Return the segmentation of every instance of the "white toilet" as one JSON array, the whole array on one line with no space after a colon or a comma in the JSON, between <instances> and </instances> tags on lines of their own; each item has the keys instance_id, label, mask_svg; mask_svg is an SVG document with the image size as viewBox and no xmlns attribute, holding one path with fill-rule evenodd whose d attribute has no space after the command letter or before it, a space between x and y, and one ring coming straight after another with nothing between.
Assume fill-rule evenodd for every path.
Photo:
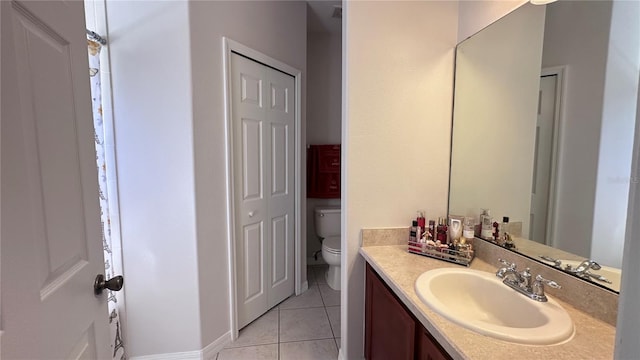
<instances>
[{"instance_id":1,"label":"white toilet","mask_svg":"<svg viewBox=\"0 0 640 360\"><path fill-rule=\"evenodd\" d=\"M319 207L315 208L315 224L316 234L321 238L322 244L322 256L325 262L329 265L329 269L325 275L327 283L333 290L340 290L341 286L340 272L341 254L341 238L340 234L341 226L341 212L340 207L335 206L333 207Z\"/></svg>"}]
</instances>

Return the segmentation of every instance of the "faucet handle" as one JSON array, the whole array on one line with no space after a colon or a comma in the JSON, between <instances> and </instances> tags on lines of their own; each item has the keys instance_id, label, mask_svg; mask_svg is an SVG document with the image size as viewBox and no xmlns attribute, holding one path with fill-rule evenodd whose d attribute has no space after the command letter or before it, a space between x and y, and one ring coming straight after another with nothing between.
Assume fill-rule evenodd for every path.
<instances>
[{"instance_id":1,"label":"faucet handle","mask_svg":"<svg viewBox=\"0 0 640 360\"><path fill-rule=\"evenodd\" d=\"M562 288L557 282L543 278L541 275L537 275L536 278L536 283L540 283L541 284L543 283L553 288L560 289Z\"/></svg>"},{"instance_id":2,"label":"faucet handle","mask_svg":"<svg viewBox=\"0 0 640 360\"><path fill-rule=\"evenodd\" d=\"M545 294L544 287L545 284L553 288L559 289L562 287L554 281L543 278L541 275L537 275L531 289L531 298L538 301L547 301L547 298Z\"/></svg>"}]
</instances>

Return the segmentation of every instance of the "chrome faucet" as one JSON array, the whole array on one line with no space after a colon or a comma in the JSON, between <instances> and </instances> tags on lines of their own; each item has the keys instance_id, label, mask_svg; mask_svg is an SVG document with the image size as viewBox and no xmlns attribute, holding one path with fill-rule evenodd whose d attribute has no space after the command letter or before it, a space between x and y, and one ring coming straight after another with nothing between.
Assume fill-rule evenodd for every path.
<instances>
[{"instance_id":1,"label":"chrome faucet","mask_svg":"<svg viewBox=\"0 0 640 360\"><path fill-rule=\"evenodd\" d=\"M565 270L587 280L594 279L599 281L609 283L613 283L608 279L601 275L592 273L588 270L600 270L601 266L596 262L590 259L586 259L579 264L574 270L568 264Z\"/></svg>"},{"instance_id":2,"label":"chrome faucet","mask_svg":"<svg viewBox=\"0 0 640 360\"><path fill-rule=\"evenodd\" d=\"M497 259L504 267L497 269L496 276L502 279L504 284L524 295L534 300L542 302L546 302L547 298L544 291L544 284L554 288L562 288L554 281L544 279L541 275L537 275L533 282L529 267L518 273L516 264L501 259Z\"/></svg>"}]
</instances>

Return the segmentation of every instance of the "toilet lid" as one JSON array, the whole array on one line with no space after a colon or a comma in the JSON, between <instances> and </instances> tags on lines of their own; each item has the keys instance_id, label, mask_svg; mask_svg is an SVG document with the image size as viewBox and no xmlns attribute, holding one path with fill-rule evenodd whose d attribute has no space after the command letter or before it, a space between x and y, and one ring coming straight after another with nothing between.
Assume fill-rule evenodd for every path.
<instances>
[{"instance_id":1,"label":"toilet lid","mask_svg":"<svg viewBox=\"0 0 640 360\"><path fill-rule=\"evenodd\" d=\"M334 237L329 237L324 239L322 245L322 246L326 251L334 253L339 253L341 248L341 240L340 236L332 236Z\"/></svg>"}]
</instances>

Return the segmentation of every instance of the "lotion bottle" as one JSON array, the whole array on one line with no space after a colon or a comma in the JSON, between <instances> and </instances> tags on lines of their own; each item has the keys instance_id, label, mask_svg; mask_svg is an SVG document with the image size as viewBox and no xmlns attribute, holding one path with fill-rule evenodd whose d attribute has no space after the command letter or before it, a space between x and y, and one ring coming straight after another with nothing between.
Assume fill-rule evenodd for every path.
<instances>
[{"instance_id":1,"label":"lotion bottle","mask_svg":"<svg viewBox=\"0 0 640 360\"><path fill-rule=\"evenodd\" d=\"M481 228L481 238L488 240L491 240L493 237L493 222L490 214L490 210L488 209L482 209L483 211L481 215L480 214Z\"/></svg>"}]
</instances>

